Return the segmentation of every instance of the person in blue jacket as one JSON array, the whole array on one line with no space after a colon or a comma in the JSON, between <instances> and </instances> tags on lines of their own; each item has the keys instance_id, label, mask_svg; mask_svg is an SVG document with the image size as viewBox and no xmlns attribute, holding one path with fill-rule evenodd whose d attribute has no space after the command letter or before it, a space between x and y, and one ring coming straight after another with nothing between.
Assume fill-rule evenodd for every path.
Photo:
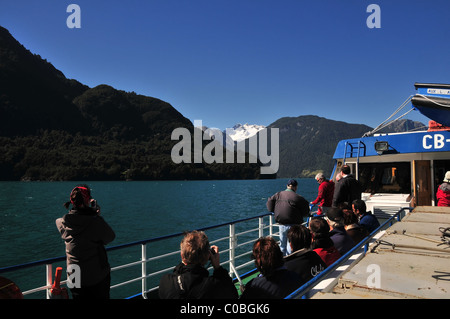
<instances>
[{"instance_id":1,"label":"person in blue jacket","mask_svg":"<svg viewBox=\"0 0 450 319\"><path fill-rule=\"evenodd\" d=\"M352 207L353 211L357 217L358 217L360 226L364 227L369 233L370 234L371 233L380 226L380 224L378 220L375 215L374 215L369 211L368 213L366 210L366 205L364 201L360 199L359 199L352 201Z\"/></svg>"}]
</instances>

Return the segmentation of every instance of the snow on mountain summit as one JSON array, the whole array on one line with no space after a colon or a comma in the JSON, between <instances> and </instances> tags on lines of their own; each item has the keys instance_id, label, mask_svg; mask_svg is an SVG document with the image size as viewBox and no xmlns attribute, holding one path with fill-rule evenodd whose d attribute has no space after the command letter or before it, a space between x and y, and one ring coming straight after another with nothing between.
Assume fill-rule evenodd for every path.
<instances>
[{"instance_id":1,"label":"snow on mountain summit","mask_svg":"<svg viewBox=\"0 0 450 319\"><path fill-rule=\"evenodd\" d=\"M247 123L243 125L239 123L235 125L230 129L226 129L226 133L233 141L238 142L249 138L255 135L261 130L265 128L265 126L261 125L251 124L247 124Z\"/></svg>"}]
</instances>

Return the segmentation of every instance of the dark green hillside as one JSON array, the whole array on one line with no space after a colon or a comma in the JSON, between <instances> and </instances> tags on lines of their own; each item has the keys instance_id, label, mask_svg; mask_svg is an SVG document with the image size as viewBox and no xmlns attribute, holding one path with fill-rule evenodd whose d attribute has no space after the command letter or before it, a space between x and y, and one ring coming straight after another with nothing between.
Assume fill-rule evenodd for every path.
<instances>
[{"instance_id":1,"label":"dark green hillside","mask_svg":"<svg viewBox=\"0 0 450 319\"><path fill-rule=\"evenodd\" d=\"M90 88L75 80L67 79L64 74L38 55L33 54L16 41L6 29L0 27L0 155L0 180L113 180L218 179L259 178L259 166L255 164L216 165L198 164L173 164L171 157L171 150L176 141L171 141L171 132L178 127L183 127L193 132L193 124L168 103L156 98L121 91L104 84Z\"/></svg>"},{"instance_id":2,"label":"dark green hillside","mask_svg":"<svg viewBox=\"0 0 450 319\"><path fill-rule=\"evenodd\" d=\"M171 133L175 128L184 127L192 133L194 129L192 123L168 103L159 99L119 90L107 85L101 85L91 88L73 79L68 79L50 63L25 48L4 28L0 28L0 180L122 180L126 179L141 180L170 179L238 179L271 178L275 176L261 176L259 164L174 164L171 158L171 150L178 141L171 141ZM268 127L279 127L280 139L279 169L277 177L313 177L319 170L329 175L332 169L332 158L337 142L342 139L359 137L373 129L365 125L350 124L310 115L306 116L280 118ZM424 125L405 120L397 126L391 126L382 131L398 132ZM203 146L209 143L204 141Z\"/></svg>"},{"instance_id":3,"label":"dark green hillside","mask_svg":"<svg viewBox=\"0 0 450 319\"><path fill-rule=\"evenodd\" d=\"M73 102L78 108L86 122L90 124L89 134L98 135L105 135L109 138L120 139L139 139L152 138L159 135L170 135L173 129L180 127L192 128L192 124L189 120L185 118L174 108L170 104L158 99L117 90L107 85L101 85L87 90L82 94L74 99Z\"/></svg>"},{"instance_id":4,"label":"dark green hillside","mask_svg":"<svg viewBox=\"0 0 450 319\"><path fill-rule=\"evenodd\" d=\"M332 165L332 158L338 141L347 138L361 137L366 132L372 129L366 125L354 124L350 124L343 122L331 120L311 115L306 116L280 118L268 127L275 127L279 128L280 140L280 168L278 173L278 177L313 177L317 172L323 171L326 176L331 175Z\"/></svg>"},{"instance_id":5,"label":"dark green hillside","mask_svg":"<svg viewBox=\"0 0 450 319\"><path fill-rule=\"evenodd\" d=\"M64 75L41 57L30 52L14 39L6 29L0 27L0 136L9 136L35 134L37 130L43 127L50 129L62 129L74 132L80 127L82 118L75 105L70 102L75 97L89 88L74 80L66 79Z\"/></svg>"}]
</instances>

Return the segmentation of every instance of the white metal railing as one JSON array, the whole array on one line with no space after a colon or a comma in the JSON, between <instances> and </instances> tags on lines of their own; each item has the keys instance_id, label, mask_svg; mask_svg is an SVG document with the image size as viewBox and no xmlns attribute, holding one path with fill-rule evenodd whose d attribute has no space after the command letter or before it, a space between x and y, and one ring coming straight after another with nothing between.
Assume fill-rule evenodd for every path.
<instances>
[{"instance_id":1,"label":"white metal railing","mask_svg":"<svg viewBox=\"0 0 450 319\"><path fill-rule=\"evenodd\" d=\"M217 230L217 234L207 234L211 244L220 245L225 244L228 248L220 250L221 259L228 255L228 259L221 262L221 266L228 265L230 275L235 277L241 282L239 271L248 267L254 268L253 261L248 258L252 251L253 244L257 238L265 236L279 236L278 232L273 231L274 226L279 226L273 223L273 213L267 213L261 215L233 221L196 230L207 231ZM183 232L170 235L134 242L107 248L109 256L113 251L121 252L125 249L140 247L140 252L138 260L117 265L111 268L113 279L119 271L141 266L138 277L120 280L117 284L111 285L111 289L115 289L139 282L141 287L135 290L140 292L129 297L140 297L147 298L148 294L157 290L159 282L149 285L149 279L159 279L162 274L172 271L175 265L171 262L162 262L163 268L148 272L148 266L152 268L158 262L171 257L179 261L180 250L165 252L152 257L148 257L148 244L157 242L162 244L168 240L182 236ZM358 249L363 246L366 253L371 238L383 228L391 226L395 219L400 220L401 214L413 208L402 208L390 218L364 240L332 265L290 295L287 299L305 297L314 286L347 260ZM9 267L0 268L0 274L12 273L24 269L34 268L45 265L45 285L23 291L24 296L45 292L46 298L50 298L50 289L52 285L54 264L65 261L66 256L57 257ZM254 224L255 220L259 221L255 228ZM20 288L21 282L16 282ZM60 283L65 286L66 281ZM252 226L247 225L252 222Z\"/></svg>"},{"instance_id":2,"label":"white metal railing","mask_svg":"<svg viewBox=\"0 0 450 319\"><path fill-rule=\"evenodd\" d=\"M228 265L230 276L236 276L240 282L239 271L252 265L253 261L248 257L251 253L253 244L255 240L266 235L274 236L278 236L278 232L273 231L274 224L272 212L260 215L242 219L203 228L196 230L209 231L216 230L219 238L215 238L207 234L210 240L210 244L221 245L225 244L227 248L220 251L221 258L225 258L228 254L228 259L221 262L222 267ZM180 250L165 252L152 257L148 257L147 245L150 243L163 242L174 238L181 237L184 233L178 233L169 235L120 245L107 248L108 254L110 254L114 251L121 251L126 248L133 247L133 249L140 246L140 258L131 262L117 265L111 268L112 278L120 271L141 265L140 273L137 277L124 279L117 284L111 285L111 290L135 283L141 282L140 292L130 297L138 297L140 294L144 299L150 293L158 289L158 284L148 284L151 278L154 282L164 273L172 271L175 264L168 262L162 262L164 268L149 272L148 268L159 262L170 257L174 258L180 254ZM60 257L52 258L4 268L0 268L0 274L7 273L11 273L23 269L27 269L45 265L45 285L23 291L23 296L28 296L40 292L46 292L46 298L50 298L50 290L52 286L53 278L54 264L60 262L65 261L65 255ZM256 228L254 225L254 220L258 221ZM16 282L20 289L22 283ZM66 284L66 281L61 281L62 286ZM252 226L247 225L252 222ZM225 230L228 226L228 232Z\"/></svg>"}]
</instances>

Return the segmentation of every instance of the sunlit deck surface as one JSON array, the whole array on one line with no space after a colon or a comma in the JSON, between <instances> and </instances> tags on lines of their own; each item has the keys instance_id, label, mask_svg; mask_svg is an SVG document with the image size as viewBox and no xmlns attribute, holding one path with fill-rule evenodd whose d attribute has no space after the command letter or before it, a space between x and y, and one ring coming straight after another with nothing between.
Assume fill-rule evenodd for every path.
<instances>
[{"instance_id":1,"label":"sunlit deck surface","mask_svg":"<svg viewBox=\"0 0 450 319\"><path fill-rule=\"evenodd\" d=\"M450 207L418 207L400 221L388 228L378 241L371 246L371 250L357 263L342 274L337 282L333 283L327 290L316 294L311 298L341 298L345 299L358 298L384 299L389 298L450 298L450 245L445 243L442 238L449 241L450 237L443 237L440 230L450 227ZM378 265L379 267L378 278L376 270Z\"/></svg>"}]
</instances>

